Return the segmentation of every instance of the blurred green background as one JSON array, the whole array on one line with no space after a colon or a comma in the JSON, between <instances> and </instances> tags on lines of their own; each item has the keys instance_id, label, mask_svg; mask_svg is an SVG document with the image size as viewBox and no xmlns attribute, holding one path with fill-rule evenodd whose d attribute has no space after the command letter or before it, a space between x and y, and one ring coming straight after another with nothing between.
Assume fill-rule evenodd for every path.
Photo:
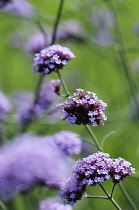
<instances>
[{"instance_id":1,"label":"blurred green background","mask_svg":"<svg viewBox=\"0 0 139 210\"><path fill-rule=\"evenodd\" d=\"M77 58L69 62L67 66L60 71L71 93L74 93L76 88L81 88L85 90L89 90L98 94L98 97L108 104L105 114L108 118L104 126L100 126L92 128L99 141L112 130L116 132L106 140L104 146L104 151L109 153L114 158L121 157L131 162L136 170L136 174L126 179L123 183L125 188L135 203L138 209L139 203L139 116L136 109L133 105L133 98L131 94L129 83L125 75L122 63L115 42L110 45L99 44L92 39L95 30L92 22L90 21L93 9L97 7L99 8L103 7L110 9L109 1L96 1L74 0L65 0L60 24L69 19L74 19L79 21L84 31L83 38L84 42L78 42L71 40L62 41L60 44L63 46L69 47ZM33 60L33 55L19 47L17 48L14 47L12 38L14 34L22 33L22 37L32 34L33 30L37 29L34 18L26 19L0 11L0 88L4 93L9 94L17 90L24 90L34 91L40 76L39 74L35 74L31 71ZM139 19L139 1L131 0L133 1L124 0L122 1L115 1L116 12L121 30L124 44L131 69L131 73L138 90L136 96L138 99L139 89L139 72L135 71L134 62L139 55L139 36L135 34L134 29L135 24ZM44 27L53 27L60 0L53 0L49 1L43 0L39 1L33 0L29 2L36 8L35 15ZM28 128L29 131L35 131L42 135L48 135L63 130L69 130L80 134L80 135L89 139L89 135L83 126L68 126L67 122L61 121L57 123L51 123L41 124L37 121ZM77 210L92 209L96 210L100 209L104 210L108 209L112 210L116 208L107 200L83 199L76 204L72 209ZM26 200L24 196L19 196L8 203L10 210L29 210L24 201ZM117 186L115 190L114 197L123 210L128 210L132 209ZM98 186L87 188L90 195L103 195ZM44 191L45 196L57 194L57 191ZM15 125L11 123L8 127L9 131L16 132ZM111 181L106 181L104 185L110 192L111 185ZM57 74L53 73L47 77L53 80L57 78ZM115 36L114 29L111 35ZM80 157L74 157L77 159Z\"/></svg>"}]
</instances>

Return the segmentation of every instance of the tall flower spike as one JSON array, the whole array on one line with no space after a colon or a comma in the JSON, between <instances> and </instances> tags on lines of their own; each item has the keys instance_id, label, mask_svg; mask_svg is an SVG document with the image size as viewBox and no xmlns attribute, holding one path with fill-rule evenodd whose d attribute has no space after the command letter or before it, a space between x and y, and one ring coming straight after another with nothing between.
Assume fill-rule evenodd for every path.
<instances>
[{"instance_id":1,"label":"tall flower spike","mask_svg":"<svg viewBox=\"0 0 139 210\"><path fill-rule=\"evenodd\" d=\"M108 179L112 178L114 183L116 184L128 176L134 173L135 169L131 167L131 163L121 158L114 159L110 158L109 154L101 152L99 152L94 154L80 160L76 161L74 166L73 167L73 172L74 172L68 180L64 187L63 187L61 192L59 193L62 199L66 199L67 200L63 202L73 206L76 202L82 198L82 196L86 189L87 185L94 186Z\"/></svg>"},{"instance_id":2,"label":"tall flower spike","mask_svg":"<svg viewBox=\"0 0 139 210\"><path fill-rule=\"evenodd\" d=\"M61 119L69 121L69 125L75 125L73 124L79 125L83 124L84 125L91 125L95 126L100 125L104 125L103 119L104 120L106 120L107 119L103 111L104 111L107 106L108 105L101 100L99 100L95 93L89 91L85 91L81 89L77 89L77 93L74 93L73 96L69 96L67 101L66 99L66 101L59 104L58 106L62 108L62 113L63 111L64 115Z\"/></svg>"},{"instance_id":3,"label":"tall flower spike","mask_svg":"<svg viewBox=\"0 0 139 210\"><path fill-rule=\"evenodd\" d=\"M44 74L49 74L53 71L54 71L58 69L62 69L67 63L67 62L73 58L75 58L74 54L71 52L69 48L60 46L58 43L57 45L53 45L46 48L40 51L40 53L36 54L35 55L34 61L33 65L36 67L33 67L34 73L38 73L37 72Z\"/></svg>"}]
</instances>

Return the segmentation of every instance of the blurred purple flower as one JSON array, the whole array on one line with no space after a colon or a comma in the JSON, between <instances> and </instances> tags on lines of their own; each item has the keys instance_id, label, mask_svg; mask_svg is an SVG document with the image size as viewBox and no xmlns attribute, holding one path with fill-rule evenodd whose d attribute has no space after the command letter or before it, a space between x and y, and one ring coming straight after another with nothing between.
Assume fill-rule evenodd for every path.
<instances>
[{"instance_id":1,"label":"blurred purple flower","mask_svg":"<svg viewBox=\"0 0 139 210\"><path fill-rule=\"evenodd\" d=\"M106 120L107 119L103 111L104 111L107 106L107 104L103 102L104 101L98 99L97 95L94 93L89 91L85 91L81 89L76 89L78 93L74 93L73 96L69 96L67 101L61 103L58 105L57 106L61 107L64 114L65 115L61 118L64 120L65 120L69 121L69 125L75 125L73 124L79 125L83 124L84 125L91 125L95 126L100 125L104 125L103 119L104 120Z\"/></svg>"},{"instance_id":2,"label":"blurred purple flower","mask_svg":"<svg viewBox=\"0 0 139 210\"><path fill-rule=\"evenodd\" d=\"M139 57L137 57L134 62L134 67L136 72L139 72Z\"/></svg>"},{"instance_id":3,"label":"blurred purple flower","mask_svg":"<svg viewBox=\"0 0 139 210\"><path fill-rule=\"evenodd\" d=\"M11 1L12 0L0 0L0 8L4 7L7 3Z\"/></svg>"},{"instance_id":4,"label":"blurred purple flower","mask_svg":"<svg viewBox=\"0 0 139 210\"><path fill-rule=\"evenodd\" d=\"M135 35L139 36L139 20L137 21L136 21L133 27L133 28Z\"/></svg>"},{"instance_id":5,"label":"blurred purple flower","mask_svg":"<svg viewBox=\"0 0 139 210\"><path fill-rule=\"evenodd\" d=\"M6 12L8 12L12 14L20 16L24 18L27 18L33 15L34 13L34 8L28 1L24 0L12 0L8 2L7 1L7 5L6 3L3 9Z\"/></svg>"},{"instance_id":6,"label":"blurred purple flower","mask_svg":"<svg viewBox=\"0 0 139 210\"><path fill-rule=\"evenodd\" d=\"M33 67L34 73L38 73L37 72L44 74L49 74L53 71L60 69L62 69L67 63L67 62L73 58L75 58L74 54L71 52L69 48L65 47L63 47L57 44L58 45L53 45L46 48L42 50L41 51L41 52L37 54L35 54L34 63L32 64L36 67Z\"/></svg>"},{"instance_id":7,"label":"blurred purple flower","mask_svg":"<svg viewBox=\"0 0 139 210\"><path fill-rule=\"evenodd\" d=\"M34 98L35 97L33 93L25 91L20 91L14 94L12 98L13 98L13 103L15 106L15 117L19 122L20 124L24 124L30 117L31 116L30 111L30 109L32 109L34 113L34 118L37 117L43 117L44 120L46 118L46 114L50 119L51 117L51 121L57 119L57 114L56 103L58 102L58 98L56 94L54 92L54 88L51 82L46 81L42 84L41 89L38 98L38 99L37 103L33 106Z\"/></svg>"},{"instance_id":8,"label":"blurred purple flower","mask_svg":"<svg viewBox=\"0 0 139 210\"><path fill-rule=\"evenodd\" d=\"M14 105L15 109L15 118L20 124L24 124L26 121L30 116L29 111L31 107L33 102L34 94L32 92L26 91L19 91L12 94L13 107Z\"/></svg>"},{"instance_id":9,"label":"blurred purple flower","mask_svg":"<svg viewBox=\"0 0 139 210\"><path fill-rule=\"evenodd\" d=\"M30 36L29 40L23 44L25 45L24 48L26 50L33 53L38 53L46 47L46 44L47 46L49 42L50 44L50 40L49 36L47 36L45 37L43 33L39 31L39 32L34 33L32 36Z\"/></svg>"},{"instance_id":10,"label":"blurred purple flower","mask_svg":"<svg viewBox=\"0 0 139 210\"><path fill-rule=\"evenodd\" d=\"M69 40L83 42L85 41L85 31L82 26L80 22L74 19L68 19L70 20L66 20L61 26L60 24L57 32L57 41L60 41Z\"/></svg>"},{"instance_id":11,"label":"blurred purple flower","mask_svg":"<svg viewBox=\"0 0 139 210\"><path fill-rule=\"evenodd\" d=\"M54 197L52 198L48 198L44 200L41 201L39 205L39 210L72 210L72 207L68 205L64 206L61 202L59 198L60 197Z\"/></svg>"},{"instance_id":12,"label":"blurred purple flower","mask_svg":"<svg viewBox=\"0 0 139 210\"><path fill-rule=\"evenodd\" d=\"M69 172L71 165L71 159L64 156L62 152L56 148L50 146L45 139L34 135L26 133L16 138L11 142L9 142L5 145L0 148L0 164L1 168L0 173L0 199L5 199L3 200L9 199L13 196L21 192L25 192L31 187L33 187L38 184L42 184L46 185L50 187L58 188L62 186L66 179L69 174Z\"/></svg>"},{"instance_id":13,"label":"blurred purple flower","mask_svg":"<svg viewBox=\"0 0 139 210\"><path fill-rule=\"evenodd\" d=\"M63 151L66 155L71 155L76 154L78 155L81 151L82 142L80 138L78 136L80 135L73 132L64 130L65 131L61 131L53 135L52 138L54 140L50 140L52 141L57 145L59 149Z\"/></svg>"},{"instance_id":14,"label":"blurred purple flower","mask_svg":"<svg viewBox=\"0 0 139 210\"><path fill-rule=\"evenodd\" d=\"M11 111L12 107L8 99L5 94L1 91L0 92L0 120L6 120L7 118L7 113Z\"/></svg>"},{"instance_id":15,"label":"blurred purple flower","mask_svg":"<svg viewBox=\"0 0 139 210\"><path fill-rule=\"evenodd\" d=\"M112 11L107 9L106 7L94 7L92 13L91 17L91 21L94 26L95 29L94 34L94 40L99 43L108 46L106 45L111 45L113 43L113 39L112 34L113 27L115 24L115 19Z\"/></svg>"},{"instance_id":16,"label":"blurred purple flower","mask_svg":"<svg viewBox=\"0 0 139 210\"><path fill-rule=\"evenodd\" d=\"M108 179L112 178L114 183L116 184L118 183L125 178L130 175L133 174L135 169L131 167L131 163L121 158L113 159L110 158L109 154L101 152L99 152L94 154L80 160L76 161L73 167L73 172L76 174L72 174L65 185L60 193L61 199L65 198L67 201L63 202L73 206L76 202L82 198L84 192L85 192L87 185L94 186L95 186L99 183L103 182Z\"/></svg>"}]
</instances>

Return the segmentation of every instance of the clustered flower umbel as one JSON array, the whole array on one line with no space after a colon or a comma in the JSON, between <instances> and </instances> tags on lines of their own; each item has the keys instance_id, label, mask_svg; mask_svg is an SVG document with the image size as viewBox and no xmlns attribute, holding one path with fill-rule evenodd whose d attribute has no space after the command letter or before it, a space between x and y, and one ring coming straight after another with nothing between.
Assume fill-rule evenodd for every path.
<instances>
[{"instance_id":1,"label":"clustered flower umbel","mask_svg":"<svg viewBox=\"0 0 139 210\"><path fill-rule=\"evenodd\" d=\"M107 106L107 104L103 102L104 101L98 99L97 95L94 93L89 91L85 91L81 89L75 89L78 91L72 95L74 96L69 96L67 101L66 99L66 101L59 104L57 105L62 108L62 113L63 111L64 115L61 119L69 121L69 125L75 125L73 124L79 125L83 124L84 125L91 125L95 126L100 125L104 125L103 119L104 120L108 119L107 118L103 112Z\"/></svg>"},{"instance_id":2,"label":"clustered flower umbel","mask_svg":"<svg viewBox=\"0 0 139 210\"><path fill-rule=\"evenodd\" d=\"M75 58L74 54L71 52L69 48L60 46L58 43L57 45L53 45L46 48L40 51L40 53L35 54L34 63L32 64L36 67L33 67L34 73L38 73L37 72L44 74L49 74L53 71L60 69L62 69L67 63L67 62L73 58Z\"/></svg>"},{"instance_id":3,"label":"clustered flower umbel","mask_svg":"<svg viewBox=\"0 0 139 210\"><path fill-rule=\"evenodd\" d=\"M94 154L82 159L83 160L78 160L73 167L73 172L76 172L75 173L71 175L67 182L60 193L61 198L63 199L63 198L67 200L68 201L64 201L64 204L69 204L73 206L77 201L81 199L86 189L87 185L94 186L108 179L112 178L114 184L115 184L119 183L122 179L122 181L128 176L134 173L135 173L135 169L131 167L131 163L121 158L113 159L110 158L109 154L101 152L99 152Z\"/></svg>"}]
</instances>

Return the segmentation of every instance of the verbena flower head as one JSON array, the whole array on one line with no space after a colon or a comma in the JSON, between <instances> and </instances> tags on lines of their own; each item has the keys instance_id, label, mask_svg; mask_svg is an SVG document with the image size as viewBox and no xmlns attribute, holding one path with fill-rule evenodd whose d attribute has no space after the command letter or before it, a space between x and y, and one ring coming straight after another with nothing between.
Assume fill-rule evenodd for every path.
<instances>
[{"instance_id":1,"label":"verbena flower head","mask_svg":"<svg viewBox=\"0 0 139 210\"><path fill-rule=\"evenodd\" d=\"M94 154L82 159L83 160L78 160L73 167L73 170L74 174L72 174L65 185L60 193L61 199L65 199L68 200L63 202L72 205L74 205L77 201L81 199L86 189L87 185L94 186L111 178L112 178L114 183L118 183L125 178L130 175L133 174L135 169L131 167L131 163L128 162L121 158L113 159L110 158L109 154L101 152L99 152Z\"/></svg>"},{"instance_id":2,"label":"verbena flower head","mask_svg":"<svg viewBox=\"0 0 139 210\"><path fill-rule=\"evenodd\" d=\"M5 94L1 91L0 92L0 120L6 120L7 116L6 113L10 112L12 108L12 107L8 99Z\"/></svg>"},{"instance_id":3,"label":"verbena flower head","mask_svg":"<svg viewBox=\"0 0 139 210\"><path fill-rule=\"evenodd\" d=\"M67 130L59 132L54 135L53 136L54 141L57 146L66 154L71 155L75 154L79 154L81 151L82 142L80 138L78 137L79 135L73 132L69 131L65 131Z\"/></svg>"},{"instance_id":4,"label":"verbena flower head","mask_svg":"<svg viewBox=\"0 0 139 210\"><path fill-rule=\"evenodd\" d=\"M12 141L8 142L5 146L0 147L0 164L1 168L0 173L0 199L9 199L18 193L27 191L31 187L41 184L46 185L49 187L60 188L63 184L69 175L69 171L71 167L71 159L64 156L62 152L56 148L50 146L44 138L39 137L35 135L27 133L18 137Z\"/></svg>"},{"instance_id":5,"label":"verbena flower head","mask_svg":"<svg viewBox=\"0 0 139 210\"><path fill-rule=\"evenodd\" d=\"M103 102L104 101L98 99L97 95L94 93L89 91L85 91L81 89L77 89L77 93L74 93L73 96L69 96L67 101L66 99L66 101L59 104L58 106L60 106L64 115L61 119L69 121L69 125L75 125L73 124L79 125L83 124L84 125L91 125L95 126L100 125L104 125L103 119L104 120L106 120L107 119L103 111L104 111L107 106L107 104Z\"/></svg>"},{"instance_id":6,"label":"verbena flower head","mask_svg":"<svg viewBox=\"0 0 139 210\"><path fill-rule=\"evenodd\" d=\"M35 55L34 61L33 65L36 67L33 67L34 73L38 73L37 72L44 74L49 74L53 71L57 70L58 69L62 69L67 63L67 62L73 58L75 58L74 54L70 51L70 49L66 47L62 47L61 45L57 44L58 45L53 45L46 48L40 51L40 53L36 54Z\"/></svg>"},{"instance_id":7,"label":"verbena flower head","mask_svg":"<svg viewBox=\"0 0 139 210\"><path fill-rule=\"evenodd\" d=\"M61 202L59 198L60 197L54 197L52 198L48 198L44 200L42 200L39 204L39 210L72 210L72 207L69 205L64 206Z\"/></svg>"}]
</instances>

